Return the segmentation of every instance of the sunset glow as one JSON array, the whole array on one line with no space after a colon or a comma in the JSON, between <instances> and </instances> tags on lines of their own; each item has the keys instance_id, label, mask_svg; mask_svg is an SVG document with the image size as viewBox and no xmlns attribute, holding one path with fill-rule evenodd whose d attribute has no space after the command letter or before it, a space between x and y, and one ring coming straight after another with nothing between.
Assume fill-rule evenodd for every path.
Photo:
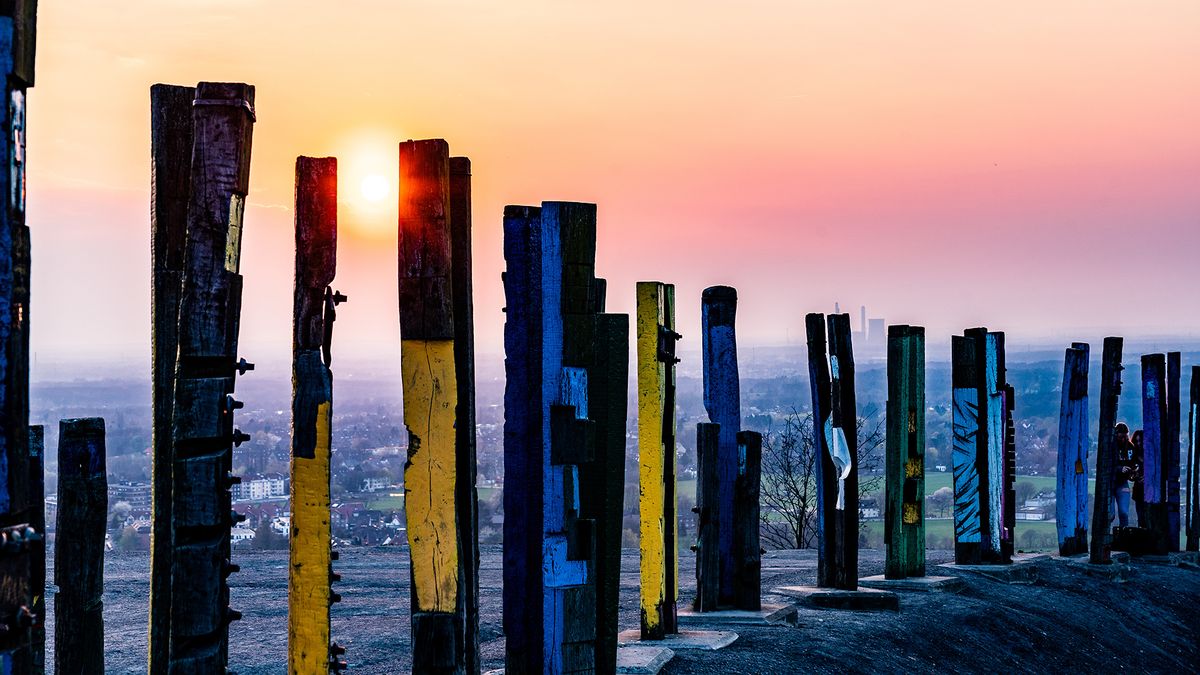
<instances>
[{"instance_id":1,"label":"sunset glow","mask_svg":"<svg viewBox=\"0 0 1200 675\"><path fill-rule=\"evenodd\" d=\"M387 180L384 176L377 174L372 174L367 176L362 180L361 187L361 195L369 202L376 203L384 201L389 195L391 191Z\"/></svg>"}]
</instances>

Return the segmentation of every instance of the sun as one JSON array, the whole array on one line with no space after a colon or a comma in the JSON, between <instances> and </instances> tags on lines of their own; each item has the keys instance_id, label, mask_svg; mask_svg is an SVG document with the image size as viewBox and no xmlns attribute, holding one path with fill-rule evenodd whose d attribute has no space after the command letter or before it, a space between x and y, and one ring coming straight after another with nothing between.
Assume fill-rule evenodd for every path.
<instances>
[{"instance_id":1,"label":"sun","mask_svg":"<svg viewBox=\"0 0 1200 675\"><path fill-rule=\"evenodd\" d=\"M384 176L377 174L370 174L363 178L361 185L361 191L362 195L368 202L375 203L381 202L387 198L390 192L387 180Z\"/></svg>"}]
</instances>

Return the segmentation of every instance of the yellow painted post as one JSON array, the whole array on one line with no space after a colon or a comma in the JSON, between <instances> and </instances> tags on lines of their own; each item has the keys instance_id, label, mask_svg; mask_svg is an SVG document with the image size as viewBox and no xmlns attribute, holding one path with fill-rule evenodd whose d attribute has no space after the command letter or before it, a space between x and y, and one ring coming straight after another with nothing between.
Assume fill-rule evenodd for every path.
<instances>
[{"instance_id":1,"label":"yellow painted post","mask_svg":"<svg viewBox=\"0 0 1200 675\"><path fill-rule=\"evenodd\" d=\"M674 374L675 368L674 343L678 336L674 331L674 287L657 282L639 282L636 289L639 470L641 609L641 633L643 639L662 639L666 634L676 632L678 569L676 538Z\"/></svg>"},{"instance_id":2,"label":"yellow painted post","mask_svg":"<svg viewBox=\"0 0 1200 675\"><path fill-rule=\"evenodd\" d=\"M345 665L337 657L343 650L331 642L330 605L337 597L330 585L336 579L331 566L330 479L332 403L332 375L330 369L330 353L335 306L346 298L330 288L336 270L337 200L337 159L300 157L296 164L296 261L294 299L293 388L291 446L291 529L289 541L288 616L288 672L294 675L335 672Z\"/></svg>"}]
</instances>

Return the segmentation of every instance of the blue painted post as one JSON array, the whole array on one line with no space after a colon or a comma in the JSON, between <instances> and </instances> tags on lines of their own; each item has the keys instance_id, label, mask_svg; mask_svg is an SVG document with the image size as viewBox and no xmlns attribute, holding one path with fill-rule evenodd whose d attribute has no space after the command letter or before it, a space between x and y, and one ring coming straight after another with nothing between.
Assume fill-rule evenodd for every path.
<instances>
[{"instance_id":1,"label":"blue painted post","mask_svg":"<svg viewBox=\"0 0 1200 675\"><path fill-rule=\"evenodd\" d=\"M16 0L0 4L0 74L4 85L3 125L0 129L0 155L6 159L6 168L0 172L0 299L0 529L7 543L4 564L0 568L0 672L33 672L39 665L32 629L40 625L40 618L32 614L37 594L31 569L34 565L33 557L44 553L40 539L43 533L33 528L37 518L33 511L43 508L37 501L30 468L28 418L28 385L30 238L25 216L26 192L25 174L26 90L34 84L34 53L36 29L36 0Z\"/></svg>"},{"instance_id":2,"label":"blue painted post","mask_svg":"<svg viewBox=\"0 0 1200 675\"><path fill-rule=\"evenodd\" d=\"M1015 432L1012 415L1014 394L1007 382L1004 353L1004 334L977 327L952 338L953 463L955 488L955 556L957 564L1010 563L1013 549L1015 516Z\"/></svg>"},{"instance_id":3,"label":"blue painted post","mask_svg":"<svg viewBox=\"0 0 1200 675\"><path fill-rule=\"evenodd\" d=\"M703 401L710 422L719 425L716 468L718 484L715 516L718 524L719 605L732 605L735 599L734 497L738 466L738 447L737 436L741 426L739 379L736 348L735 321L737 298L736 290L725 285L704 289L702 296Z\"/></svg>"},{"instance_id":4,"label":"blue painted post","mask_svg":"<svg viewBox=\"0 0 1200 675\"><path fill-rule=\"evenodd\" d=\"M1088 476L1088 458L1090 447L1088 409L1088 375L1090 346L1085 343L1075 343L1066 350L1060 414L1057 475L1056 521L1060 555L1067 556L1087 552Z\"/></svg>"},{"instance_id":5,"label":"blue painted post","mask_svg":"<svg viewBox=\"0 0 1200 675\"><path fill-rule=\"evenodd\" d=\"M1144 458L1144 493L1150 529L1154 536L1154 552L1166 554L1167 518L1164 428L1167 414L1166 363L1165 354L1151 354L1141 356L1142 376L1142 419Z\"/></svg>"},{"instance_id":6,"label":"blue painted post","mask_svg":"<svg viewBox=\"0 0 1200 675\"><path fill-rule=\"evenodd\" d=\"M596 460L596 423L589 412L589 369L601 361L587 354L601 287L594 278L595 205L547 201L541 208L507 206L504 221L506 271L503 277L506 295L505 544L504 621L507 673L589 673L596 670L599 626L608 613L598 602L596 583L596 523L583 515L595 511L581 502L581 494L594 494L581 488L581 469ZM616 408L595 415L605 420Z\"/></svg>"}]
</instances>

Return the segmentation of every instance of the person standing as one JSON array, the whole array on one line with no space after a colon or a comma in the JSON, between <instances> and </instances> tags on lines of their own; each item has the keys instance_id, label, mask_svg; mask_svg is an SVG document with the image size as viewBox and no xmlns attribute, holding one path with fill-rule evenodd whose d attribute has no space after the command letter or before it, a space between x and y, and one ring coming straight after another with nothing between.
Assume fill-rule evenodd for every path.
<instances>
[{"instance_id":1,"label":"person standing","mask_svg":"<svg viewBox=\"0 0 1200 675\"><path fill-rule=\"evenodd\" d=\"M1114 474L1113 499L1119 527L1123 528L1129 526L1129 510L1131 495L1130 481L1132 477L1132 454L1134 447L1130 439L1128 426L1123 422L1117 424L1115 428L1116 470Z\"/></svg>"}]
</instances>

